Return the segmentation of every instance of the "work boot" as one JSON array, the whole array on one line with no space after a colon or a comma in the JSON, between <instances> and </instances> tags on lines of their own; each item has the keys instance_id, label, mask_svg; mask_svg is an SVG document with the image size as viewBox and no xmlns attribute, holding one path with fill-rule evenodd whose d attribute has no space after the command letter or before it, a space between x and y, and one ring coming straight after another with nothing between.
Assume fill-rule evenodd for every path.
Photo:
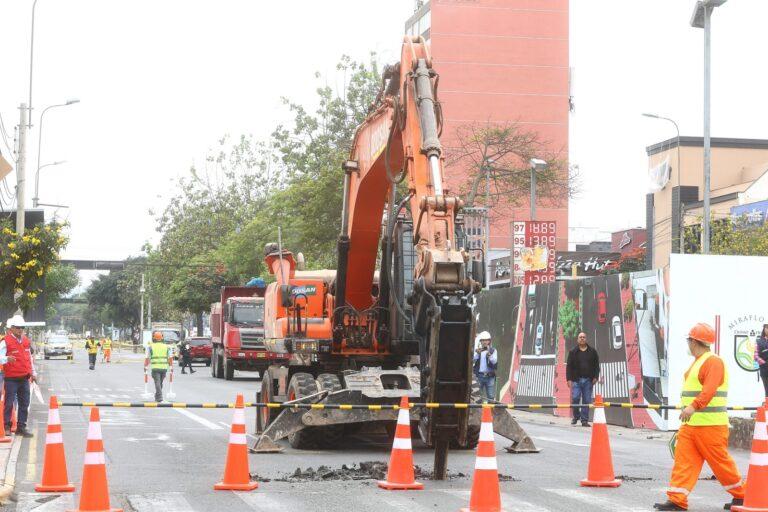
<instances>
[{"instance_id":1,"label":"work boot","mask_svg":"<svg viewBox=\"0 0 768 512\"><path fill-rule=\"evenodd\" d=\"M182 370L181 373L182 374L186 374L186 371Z\"/></svg>"},{"instance_id":2,"label":"work boot","mask_svg":"<svg viewBox=\"0 0 768 512\"><path fill-rule=\"evenodd\" d=\"M661 511L683 511L688 510L668 500L664 503L658 503L654 504L654 509Z\"/></svg>"},{"instance_id":3,"label":"work boot","mask_svg":"<svg viewBox=\"0 0 768 512\"><path fill-rule=\"evenodd\" d=\"M190 373L192 374L196 373L194 370L190 369Z\"/></svg>"},{"instance_id":4,"label":"work boot","mask_svg":"<svg viewBox=\"0 0 768 512\"><path fill-rule=\"evenodd\" d=\"M5 430L6 434L12 433L11 432L11 425L12 424L8 423L4 425Z\"/></svg>"},{"instance_id":5,"label":"work boot","mask_svg":"<svg viewBox=\"0 0 768 512\"><path fill-rule=\"evenodd\" d=\"M26 429L26 427L20 426L18 426L17 431L14 433L18 436L21 436L25 438L32 438L33 434Z\"/></svg>"},{"instance_id":6,"label":"work boot","mask_svg":"<svg viewBox=\"0 0 768 512\"><path fill-rule=\"evenodd\" d=\"M725 509L723 510L731 510L733 506L743 506L744 500L742 499L735 498L730 502L725 504L723 508Z\"/></svg>"},{"instance_id":7,"label":"work boot","mask_svg":"<svg viewBox=\"0 0 768 512\"><path fill-rule=\"evenodd\" d=\"M590 425L588 421L582 421L581 423L582 427L590 427Z\"/></svg>"},{"instance_id":8,"label":"work boot","mask_svg":"<svg viewBox=\"0 0 768 512\"><path fill-rule=\"evenodd\" d=\"M575 426L578 422L578 418L573 418L571 421L571 425Z\"/></svg>"}]
</instances>

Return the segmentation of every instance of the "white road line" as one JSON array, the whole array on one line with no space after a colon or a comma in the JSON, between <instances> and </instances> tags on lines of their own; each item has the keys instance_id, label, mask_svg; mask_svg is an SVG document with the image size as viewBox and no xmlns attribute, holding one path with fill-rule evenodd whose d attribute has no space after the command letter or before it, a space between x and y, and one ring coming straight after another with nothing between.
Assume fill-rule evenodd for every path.
<instances>
[{"instance_id":1,"label":"white road line","mask_svg":"<svg viewBox=\"0 0 768 512\"><path fill-rule=\"evenodd\" d=\"M568 445L578 447L589 447L589 444L575 443L553 438L541 436L531 436L535 439L547 442L549 442Z\"/></svg>"},{"instance_id":2,"label":"white road line","mask_svg":"<svg viewBox=\"0 0 768 512\"><path fill-rule=\"evenodd\" d=\"M272 497L268 494L263 492L258 491L254 493L234 492L233 494L239 498L254 510L264 512L281 512L291 508L288 506L284 497Z\"/></svg>"},{"instance_id":3,"label":"white road line","mask_svg":"<svg viewBox=\"0 0 768 512\"><path fill-rule=\"evenodd\" d=\"M612 511L620 510L626 512L647 512L648 507L633 507L628 503L608 498L596 492L581 488L583 489L541 489L548 492L570 499L581 502L589 506L591 510L596 510L598 506L601 510Z\"/></svg>"},{"instance_id":4,"label":"white road line","mask_svg":"<svg viewBox=\"0 0 768 512\"><path fill-rule=\"evenodd\" d=\"M210 421L187 410L183 409L175 408L174 410L180 414L186 416L194 421L198 422L199 424L203 425L212 430L221 430L222 427Z\"/></svg>"},{"instance_id":5,"label":"white road line","mask_svg":"<svg viewBox=\"0 0 768 512\"><path fill-rule=\"evenodd\" d=\"M194 510L187 500L184 497L182 493L169 492L165 493L138 495L128 495L127 498L129 503L136 512L193 512Z\"/></svg>"},{"instance_id":6,"label":"white road line","mask_svg":"<svg viewBox=\"0 0 768 512\"><path fill-rule=\"evenodd\" d=\"M524 512L540 512L544 510L541 505L537 505L532 503L521 500L519 496L514 495L510 493L503 492L501 493L502 507L508 507L506 509ZM449 489L443 489L438 491L439 492L457 497L465 501L468 506L471 494L471 490Z\"/></svg>"},{"instance_id":7,"label":"white road line","mask_svg":"<svg viewBox=\"0 0 768 512\"><path fill-rule=\"evenodd\" d=\"M15 510L18 512L57 512L74 508L74 494L63 494L53 499L50 494L40 493L19 493ZM37 500L43 500L42 503Z\"/></svg>"}]
</instances>

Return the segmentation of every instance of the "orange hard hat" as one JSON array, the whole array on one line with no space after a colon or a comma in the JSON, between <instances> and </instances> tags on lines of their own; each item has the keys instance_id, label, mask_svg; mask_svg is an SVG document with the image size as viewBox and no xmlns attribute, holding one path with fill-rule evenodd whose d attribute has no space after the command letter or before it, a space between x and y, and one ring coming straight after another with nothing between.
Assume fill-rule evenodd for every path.
<instances>
[{"instance_id":1,"label":"orange hard hat","mask_svg":"<svg viewBox=\"0 0 768 512\"><path fill-rule=\"evenodd\" d=\"M710 344L714 344L716 340L716 335L715 331L711 325L701 322L694 325L689 332L688 339L692 339L700 342Z\"/></svg>"},{"instance_id":2,"label":"orange hard hat","mask_svg":"<svg viewBox=\"0 0 768 512\"><path fill-rule=\"evenodd\" d=\"M163 341L163 335L161 332L157 331L155 331L154 333L153 331L152 339L155 341Z\"/></svg>"}]
</instances>

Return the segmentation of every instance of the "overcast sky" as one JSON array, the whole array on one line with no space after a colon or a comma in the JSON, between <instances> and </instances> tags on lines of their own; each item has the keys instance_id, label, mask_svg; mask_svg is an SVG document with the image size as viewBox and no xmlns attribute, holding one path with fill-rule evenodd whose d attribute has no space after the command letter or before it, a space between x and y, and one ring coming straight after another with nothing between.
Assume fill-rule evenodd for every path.
<instances>
[{"instance_id":1,"label":"overcast sky","mask_svg":"<svg viewBox=\"0 0 768 512\"><path fill-rule=\"evenodd\" d=\"M40 202L70 205L57 213L72 222L71 239L65 258L120 259L139 252L144 241L157 239L149 209L162 210L175 178L187 172L223 134L266 136L279 121L287 118L280 96L311 102L314 96L313 72L332 74L342 53L362 60L374 50L384 63L397 60L404 21L412 13L414 0L282 0L277 2L238 0L39 0L37 5L33 104L35 125L42 107L77 97L82 103L46 113L41 163L67 159L64 165L46 168L41 175ZM571 65L574 69L575 114L571 117L570 159L582 169L582 194L570 204L570 225L595 229L573 233L571 242L587 241L592 235L605 239L608 231L644 225L647 160L644 147L675 134L670 124L640 116L646 110L677 119L683 135L701 135L703 31L688 26L694 0L571 0ZM713 136L768 138L768 63L764 55L768 0L732 0L715 12L713 27ZM18 103L27 100L31 0L0 0L0 113L9 131L18 121ZM36 168L37 126L29 143L28 170ZM29 173L27 198L34 196L33 172Z\"/></svg>"}]
</instances>

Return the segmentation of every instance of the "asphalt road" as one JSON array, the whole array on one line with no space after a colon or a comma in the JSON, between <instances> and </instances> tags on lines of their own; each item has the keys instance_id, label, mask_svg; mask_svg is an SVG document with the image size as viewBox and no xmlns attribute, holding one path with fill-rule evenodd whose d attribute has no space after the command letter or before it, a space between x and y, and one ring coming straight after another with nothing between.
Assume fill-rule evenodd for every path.
<instances>
[{"instance_id":1,"label":"asphalt road","mask_svg":"<svg viewBox=\"0 0 768 512\"><path fill-rule=\"evenodd\" d=\"M138 512L245 511L381 511L414 512L456 510L468 504L471 482L470 474L474 465L473 452L451 452L448 469L455 477L445 481L424 480L426 490L401 492L379 490L373 480L342 481L332 477L320 481L298 482L288 478L295 470L324 465L334 469L370 461L387 461L390 450L385 436L359 435L349 439L344 449L309 451L286 450L283 454L250 455L251 470L262 482L258 490L248 493L212 490L213 484L221 479L232 410L172 409L101 409L102 423L112 506ZM503 504L507 510L528 511L651 511L653 502L662 498L671 463L664 438L650 431L611 428L615 473L634 478L617 489L582 489L577 482L586 476L590 430L567 425L567 420L541 415L521 414L521 423L542 450L540 454L510 455L502 449L509 443L497 436L496 446L500 473L515 478L501 482ZM74 364L59 360L39 361L46 398L52 389L63 400L140 401L143 388L141 361L98 366L89 372L82 353ZM33 492L33 485L40 479L47 408L37 403L32 406L30 426L37 436L31 441L23 441L17 472L17 503L7 506L7 510L47 512L73 508L78 495L42 495ZM203 366L195 375L176 375L177 402L231 401L239 391L252 398L260 383L253 379L231 381L213 380ZM68 407L61 412L70 480L79 487L89 409ZM692 497L692 510L718 511L727 497L716 482L702 481ZM415 441L415 463L431 470L432 452ZM746 471L748 454L740 451L737 456L741 469ZM252 431L255 411L247 410L248 431Z\"/></svg>"}]
</instances>

